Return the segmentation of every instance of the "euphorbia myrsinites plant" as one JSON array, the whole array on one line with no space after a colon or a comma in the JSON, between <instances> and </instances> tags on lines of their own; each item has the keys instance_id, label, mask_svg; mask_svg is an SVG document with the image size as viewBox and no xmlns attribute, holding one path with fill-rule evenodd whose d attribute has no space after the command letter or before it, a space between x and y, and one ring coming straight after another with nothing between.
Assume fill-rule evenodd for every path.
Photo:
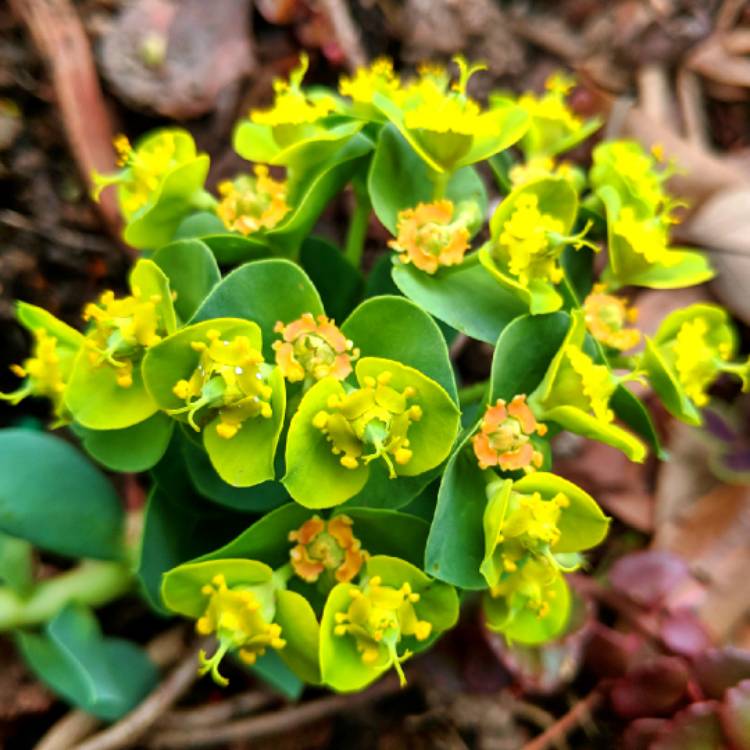
<instances>
[{"instance_id":1,"label":"euphorbia myrsinites plant","mask_svg":"<svg viewBox=\"0 0 750 750\"><path fill-rule=\"evenodd\" d=\"M471 78L483 69L457 57L454 69L426 65L411 77L399 77L386 59L341 80L338 91L303 87L306 57L286 80L277 81L272 105L250 112L234 129L234 149L249 162L246 170L211 193L204 186L209 162L186 131L169 127L131 144L118 137L119 172L96 176L97 190L115 189L125 223L124 240L144 254L132 268L126 293L106 292L83 308L81 327L74 330L39 308L18 302L18 319L32 337L30 357L13 368L20 385L5 400L41 397L51 402L51 428L69 430L95 462L113 471L143 472L151 493L137 532L125 538L121 508L99 471L59 438L31 431L6 431L0 460L31 468L3 498L0 519L16 568L3 563L0 626L17 631L20 648L38 674L71 701L108 719L136 703L154 676L135 645L102 637L89 610L137 586L154 609L190 618L209 643L196 667L223 686L227 659L340 691L359 690L391 669L404 681L404 664L457 623L461 598L480 591L487 627L520 644L539 645L566 632L572 595L565 578L607 534L608 520L590 494L552 472L551 439L563 429L613 446L638 463L661 449L649 413L627 384L647 381L673 416L698 425L713 382L724 372L749 382L728 315L716 305L698 304L668 315L652 339L640 334L628 295L634 287L679 288L710 280L713 271L701 253L669 245L677 204L664 185L675 166L631 141L604 141L595 146L588 171L565 160L564 153L591 135L600 123L579 119L565 102L573 82L553 76L542 95L494 93L482 104L466 92ZM496 347L487 382L458 389L447 345L459 333ZM349 185L356 201L343 250L312 234L322 211ZM94 558L51 581L30 584L22 574L30 544L75 558ZM372 212L392 236L366 279L361 270L363 244ZM85 691L84 675L107 668L115 698ZM488 163L502 198L492 214L478 166ZM127 658L135 676L124 686L117 667ZM73 659L77 683L59 670Z\"/></svg>"}]
</instances>

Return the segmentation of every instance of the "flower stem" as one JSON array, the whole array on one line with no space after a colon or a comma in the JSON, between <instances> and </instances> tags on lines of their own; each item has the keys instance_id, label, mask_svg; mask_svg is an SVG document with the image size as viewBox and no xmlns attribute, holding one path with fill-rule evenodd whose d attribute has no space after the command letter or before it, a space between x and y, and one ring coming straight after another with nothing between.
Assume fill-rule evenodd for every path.
<instances>
[{"instance_id":1,"label":"flower stem","mask_svg":"<svg viewBox=\"0 0 750 750\"><path fill-rule=\"evenodd\" d=\"M360 267L368 229L371 206L365 183L356 179L353 184L355 199L355 208L351 218L347 233L345 248L345 258L356 268Z\"/></svg>"},{"instance_id":2,"label":"flower stem","mask_svg":"<svg viewBox=\"0 0 750 750\"><path fill-rule=\"evenodd\" d=\"M449 172L444 171L442 172L434 172L432 175L432 180L434 185L433 196L433 200L436 201L445 198L448 183L450 179L451 175Z\"/></svg>"},{"instance_id":3,"label":"flower stem","mask_svg":"<svg viewBox=\"0 0 750 750\"><path fill-rule=\"evenodd\" d=\"M84 561L74 569L40 582L26 598L20 596L7 587L0 587L0 632L26 626L38 625L50 619L67 604L73 602L98 607L124 594L132 586L132 571L121 563L97 561Z\"/></svg>"}]
</instances>

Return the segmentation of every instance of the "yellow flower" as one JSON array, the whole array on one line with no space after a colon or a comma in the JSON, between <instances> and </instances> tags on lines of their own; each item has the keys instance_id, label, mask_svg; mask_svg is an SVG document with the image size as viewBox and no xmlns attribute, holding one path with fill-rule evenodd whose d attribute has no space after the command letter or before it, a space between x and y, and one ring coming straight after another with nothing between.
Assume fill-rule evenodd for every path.
<instances>
[{"instance_id":1,"label":"yellow flower","mask_svg":"<svg viewBox=\"0 0 750 750\"><path fill-rule=\"evenodd\" d=\"M473 448L481 469L497 466L504 471L512 471L522 469L528 473L542 465L542 454L536 450L530 440L530 436L535 433L542 436L547 432L546 426L537 422L533 413L527 404L525 395L516 395L508 405L503 399L498 399L494 405L488 407L482 420L479 431L472 439Z\"/></svg>"},{"instance_id":2,"label":"yellow flower","mask_svg":"<svg viewBox=\"0 0 750 750\"><path fill-rule=\"evenodd\" d=\"M334 322L323 315L319 315L316 320L311 313L304 313L300 318L285 325L280 320L273 329L282 336L282 341L275 341L272 345L275 352L276 362L285 378L290 382L297 382L307 379L316 381L328 376L332 376L339 380L344 380L352 371L351 362L359 357L359 350L353 347L353 342L345 338Z\"/></svg>"},{"instance_id":3,"label":"yellow flower","mask_svg":"<svg viewBox=\"0 0 750 750\"><path fill-rule=\"evenodd\" d=\"M227 651L237 649L240 657L246 664L254 664L259 656L265 654L267 648L281 649L287 644L281 637L281 627L271 622L273 615L273 607L263 606L263 600L267 598L259 594L257 587L247 586L228 587L224 575L218 574L200 590L207 599L204 613L196 622L196 631L202 635L216 634L220 645L212 657L207 658L205 651L201 650L199 674L204 675L210 672L215 682L224 687L229 681L219 673L218 667Z\"/></svg>"},{"instance_id":4,"label":"yellow flower","mask_svg":"<svg viewBox=\"0 0 750 750\"><path fill-rule=\"evenodd\" d=\"M89 350L89 362L95 366L107 363L116 369L117 383L121 388L129 388L133 382L133 362L148 348L159 342L167 332L161 305L163 298L157 294L146 296L136 287L132 287L132 295L117 299L111 290L104 292L97 302L90 303L84 308L83 319L92 325L86 336L85 344Z\"/></svg>"},{"instance_id":5,"label":"yellow flower","mask_svg":"<svg viewBox=\"0 0 750 750\"><path fill-rule=\"evenodd\" d=\"M583 305L587 327L592 336L606 346L622 351L628 350L637 345L640 340L641 334L636 328L628 328L626 324L635 322L637 318L637 310L629 306L623 298L605 293L605 285L597 284L586 298Z\"/></svg>"},{"instance_id":6,"label":"yellow flower","mask_svg":"<svg viewBox=\"0 0 750 750\"><path fill-rule=\"evenodd\" d=\"M397 98L400 91L401 82L399 76L394 73L392 61L385 57L377 58L368 68L359 68L352 77L342 76L339 82L339 93L350 98L355 102L361 104L371 104L375 93L381 93L392 98Z\"/></svg>"},{"instance_id":7,"label":"yellow flower","mask_svg":"<svg viewBox=\"0 0 750 750\"><path fill-rule=\"evenodd\" d=\"M662 218L655 216L640 218L632 207L626 205L621 210L613 226L614 233L626 241L634 253L641 256L649 264L657 264L669 266L677 256L673 256L669 249L668 229Z\"/></svg>"},{"instance_id":8,"label":"yellow flower","mask_svg":"<svg viewBox=\"0 0 750 750\"><path fill-rule=\"evenodd\" d=\"M414 208L407 209L399 212L397 222L397 237L387 244L398 253L402 263L413 263L415 267L433 275L439 267L460 264L469 245L470 234L466 226L466 215L454 210L452 202L448 200L440 200L433 203L420 203Z\"/></svg>"},{"instance_id":9,"label":"yellow flower","mask_svg":"<svg viewBox=\"0 0 750 750\"><path fill-rule=\"evenodd\" d=\"M26 379L16 391L6 394L0 392L0 400L5 400L15 405L28 396L48 398L52 402L53 412L60 420L64 414L63 395L72 364L73 351L68 347L60 346L56 337L51 335L43 328L38 328L33 331L34 341L32 356L26 359L22 365L14 364L9 367L15 376Z\"/></svg>"},{"instance_id":10,"label":"yellow flower","mask_svg":"<svg viewBox=\"0 0 750 750\"><path fill-rule=\"evenodd\" d=\"M221 200L215 211L227 229L239 232L246 236L260 230L273 228L284 218L290 209L286 202L287 190L286 183L275 180L269 176L269 169L263 165L255 165L254 176L244 175L237 178L233 181L222 182L218 187Z\"/></svg>"},{"instance_id":11,"label":"yellow flower","mask_svg":"<svg viewBox=\"0 0 750 750\"><path fill-rule=\"evenodd\" d=\"M397 670L402 686L406 681L401 664L412 655L408 650L398 653L398 646L403 637L413 636L417 641L424 641L431 635L433 627L429 620L419 619L414 605L420 601L420 595L412 590L409 584L405 583L399 588L383 585L380 576L373 576L361 588L351 587L350 592L351 602L346 612L336 612L334 635L341 637L353 637L364 665L385 668L392 666Z\"/></svg>"},{"instance_id":12,"label":"yellow flower","mask_svg":"<svg viewBox=\"0 0 750 750\"><path fill-rule=\"evenodd\" d=\"M347 584L358 574L367 557L367 552L361 549L361 543L352 533L352 519L342 513L325 522L317 514L307 521L298 529L289 533L289 541L298 542L290 551L291 564L296 574L309 583L317 582L322 575L332 574L336 581Z\"/></svg>"},{"instance_id":13,"label":"yellow flower","mask_svg":"<svg viewBox=\"0 0 750 750\"><path fill-rule=\"evenodd\" d=\"M256 109L250 112L250 119L254 123L276 127L290 125L301 125L313 123L331 113L337 106L332 96L324 95L319 97L310 95L301 90L301 85L309 65L309 58L306 53L301 53L299 66L291 72L288 81L278 79L274 81L275 101L271 108L263 110Z\"/></svg>"},{"instance_id":14,"label":"yellow flower","mask_svg":"<svg viewBox=\"0 0 750 750\"><path fill-rule=\"evenodd\" d=\"M568 180L579 189L579 183L583 181L583 175L571 164L567 162L556 163L551 157L543 156L537 156L515 165L510 169L509 178L514 187L550 177L557 177Z\"/></svg>"},{"instance_id":15,"label":"yellow flower","mask_svg":"<svg viewBox=\"0 0 750 750\"><path fill-rule=\"evenodd\" d=\"M389 385L393 375L385 370L377 378L369 377L364 378L362 387L351 391L345 396L331 396L327 404L329 411L318 411L313 420L313 426L325 433L335 455L341 455L340 462L346 469L357 469L362 461L366 464L377 458L382 458L388 467L391 479L397 476L394 464L405 465L413 458L408 437L409 426L422 418L422 408L416 404L409 405L409 401L417 395L415 389L409 385L400 393ZM373 448L372 453L364 454L367 447Z\"/></svg>"},{"instance_id":16,"label":"yellow flower","mask_svg":"<svg viewBox=\"0 0 750 750\"><path fill-rule=\"evenodd\" d=\"M526 288L533 279L548 280L555 284L561 281L564 275L559 260L566 245L570 244L576 249L585 246L598 250L594 244L584 238L588 225L579 233L571 236L564 235L564 224L562 220L540 210L538 196L528 190L518 196L512 213L503 225L493 252L507 267L509 273L517 279L519 284Z\"/></svg>"},{"instance_id":17,"label":"yellow flower","mask_svg":"<svg viewBox=\"0 0 750 750\"><path fill-rule=\"evenodd\" d=\"M200 353L200 360L190 378L178 381L173 389L175 395L186 402L186 406L168 411L174 415L187 413L188 422L197 432L201 429L195 420L196 413L203 408L218 409L219 420L215 430L220 437L230 439L236 435L246 420L258 417L269 419L272 415L271 398L273 389L267 384L268 367L264 362L262 354L251 346L247 336L238 335L229 340L222 339L219 331L212 329L207 332L208 343L198 340L191 342L192 348Z\"/></svg>"}]
</instances>

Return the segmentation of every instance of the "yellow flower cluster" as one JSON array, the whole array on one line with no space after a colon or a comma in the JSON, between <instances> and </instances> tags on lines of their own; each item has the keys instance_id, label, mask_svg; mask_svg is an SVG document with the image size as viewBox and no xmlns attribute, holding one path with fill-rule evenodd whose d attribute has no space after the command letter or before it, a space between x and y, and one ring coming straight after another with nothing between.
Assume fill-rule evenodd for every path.
<instances>
[{"instance_id":1,"label":"yellow flower cluster","mask_svg":"<svg viewBox=\"0 0 750 750\"><path fill-rule=\"evenodd\" d=\"M269 174L268 166L256 165L254 169L254 176L246 175L241 176L232 181L224 181L217 187L221 199L215 211L227 229L239 232L246 236L264 229L271 229L281 222L290 209L286 201L287 187L285 182L274 180Z\"/></svg>"}]
</instances>

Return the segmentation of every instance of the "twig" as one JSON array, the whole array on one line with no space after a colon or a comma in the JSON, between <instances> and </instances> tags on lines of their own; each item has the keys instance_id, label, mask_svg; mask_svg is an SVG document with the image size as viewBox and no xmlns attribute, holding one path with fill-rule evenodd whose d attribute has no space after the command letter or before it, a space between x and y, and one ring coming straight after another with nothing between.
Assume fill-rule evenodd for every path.
<instances>
[{"instance_id":1,"label":"twig","mask_svg":"<svg viewBox=\"0 0 750 750\"><path fill-rule=\"evenodd\" d=\"M257 712L279 701L280 697L271 693L252 690L225 699L220 702L189 709L176 709L166 714L158 723L159 729L186 729L194 727L216 726L224 723L233 718Z\"/></svg>"},{"instance_id":2,"label":"twig","mask_svg":"<svg viewBox=\"0 0 750 750\"><path fill-rule=\"evenodd\" d=\"M336 695L254 717L233 722L224 725L198 729L194 728L187 731L171 730L157 733L146 742L147 747L162 750L184 750L188 748L208 747L242 740L246 742L282 733L292 728L296 729L344 711L349 711L355 707L375 701L399 690L399 684L395 676L389 676L365 691L352 695ZM79 750L94 750L83 747Z\"/></svg>"},{"instance_id":3,"label":"twig","mask_svg":"<svg viewBox=\"0 0 750 750\"><path fill-rule=\"evenodd\" d=\"M80 710L73 710L64 716L49 729L35 747L35 750L67 750L75 745L92 732L101 723L98 719ZM175 663L184 650L185 625L179 625L160 634L150 641L146 647L147 654L156 665L163 668Z\"/></svg>"},{"instance_id":4,"label":"twig","mask_svg":"<svg viewBox=\"0 0 750 750\"><path fill-rule=\"evenodd\" d=\"M647 64L640 67L637 72L637 77L640 105L645 114L654 120L676 131L676 121L671 94L671 89L666 70L661 64Z\"/></svg>"},{"instance_id":5,"label":"twig","mask_svg":"<svg viewBox=\"0 0 750 750\"><path fill-rule=\"evenodd\" d=\"M677 95L684 124L686 139L700 148L705 150L709 150L709 130L703 100L700 81L697 75L689 70L682 68L677 74Z\"/></svg>"},{"instance_id":6,"label":"twig","mask_svg":"<svg viewBox=\"0 0 750 750\"><path fill-rule=\"evenodd\" d=\"M82 177L90 186L92 169L104 172L115 170L115 163L112 145L113 130L108 110L105 105L88 39L79 17L70 0L10 0L10 7L27 28L50 73L67 137ZM110 193L103 195L98 208L111 234L119 239L120 218L114 195Z\"/></svg>"},{"instance_id":7,"label":"twig","mask_svg":"<svg viewBox=\"0 0 750 750\"><path fill-rule=\"evenodd\" d=\"M115 724L77 746L77 750L119 750L133 745L191 686L197 678L197 656L199 649L205 644L201 643L192 648L179 664L168 676L141 704Z\"/></svg>"},{"instance_id":8,"label":"twig","mask_svg":"<svg viewBox=\"0 0 750 750\"><path fill-rule=\"evenodd\" d=\"M589 718L592 713L597 709L603 700L603 693L597 688L592 691L583 699L577 703L562 717L535 739L523 746L522 750L544 750L556 744L578 726Z\"/></svg>"},{"instance_id":9,"label":"twig","mask_svg":"<svg viewBox=\"0 0 750 750\"><path fill-rule=\"evenodd\" d=\"M352 70L367 64L367 56L362 45L359 33L353 22L347 6L344 0L318 0L332 27L334 34L346 60L348 68Z\"/></svg>"},{"instance_id":10,"label":"twig","mask_svg":"<svg viewBox=\"0 0 750 750\"><path fill-rule=\"evenodd\" d=\"M725 0L716 16L715 27L715 32L723 32L727 31L734 26L740 13L748 0Z\"/></svg>"}]
</instances>

